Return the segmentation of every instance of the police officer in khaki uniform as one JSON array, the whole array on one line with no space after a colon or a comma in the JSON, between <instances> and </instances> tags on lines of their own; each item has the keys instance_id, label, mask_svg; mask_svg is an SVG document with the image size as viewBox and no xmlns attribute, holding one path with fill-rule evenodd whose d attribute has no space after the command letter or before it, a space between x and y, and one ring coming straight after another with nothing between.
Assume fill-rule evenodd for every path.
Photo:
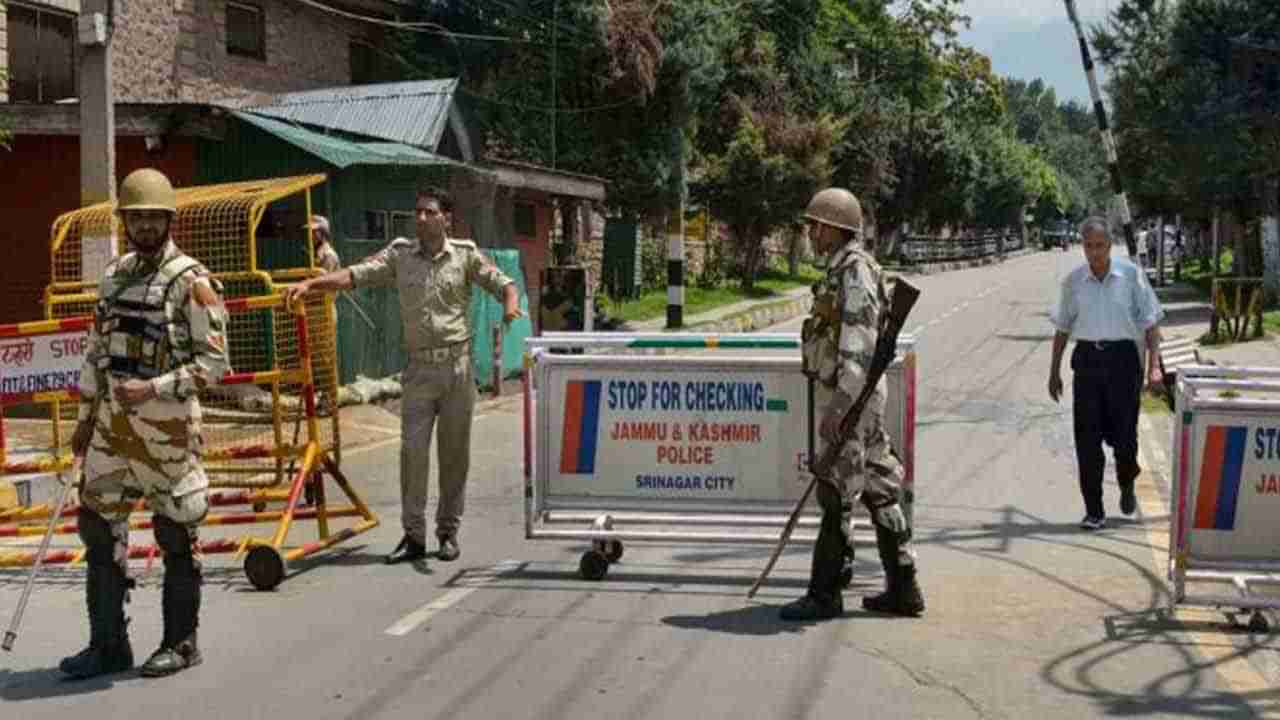
<instances>
[{"instance_id":1,"label":"police officer in khaki uniform","mask_svg":"<svg viewBox=\"0 0 1280 720\"><path fill-rule=\"evenodd\" d=\"M129 175L120 186L118 211L133 251L109 264L98 287L98 300L81 377L79 421L72 439L73 452L85 460L77 528L86 549L90 647L62 661L60 670L77 679L130 669L134 662L123 609L132 582L128 577L129 512L112 508L144 497L153 514L153 533L164 558L162 644L140 670L146 676L169 675L202 662L196 639L202 578L196 527L208 512L208 480L201 464L201 412L198 393L228 372L225 307L206 268L176 248L169 235L176 208L176 194L168 179L155 169L141 169Z\"/></svg>"},{"instance_id":2,"label":"police officer in khaki uniform","mask_svg":"<svg viewBox=\"0 0 1280 720\"><path fill-rule=\"evenodd\" d=\"M310 229L313 240L313 252L316 265L326 272L335 272L341 267L340 259L332 246L332 236L329 221L323 215L312 215L310 222L303 225L303 229Z\"/></svg>"},{"instance_id":3,"label":"police officer in khaki uniform","mask_svg":"<svg viewBox=\"0 0 1280 720\"><path fill-rule=\"evenodd\" d=\"M403 376L404 392L400 464L403 538L386 560L392 564L426 557L426 507L429 472L429 450L434 427L439 422L440 435L437 455L440 472L440 497L436 517L436 534L440 547L437 557L448 562L459 556L457 534L464 509L465 485L469 468L472 415L476 392L472 371L469 314L472 285L477 284L504 302L504 321L508 323L522 316L516 284L487 260L472 241L447 238L451 209L447 195L437 188L420 189L416 205L416 239L398 238L383 250L357 265L299 283L285 292L291 300L312 291L346 290L355 287L395 286L398 290L408 361Z\"/></svg>"},{"instance_id":4,"label":"police officer in khaki uniform","mask_svg":"<svg viewBox=\"0 0 1280 720\"><path fill-rule=\"evenodd\" d=\"M825 277L814 285L813 311L803 326L803 365L805 373L816 381L815 410L821 414L819 454L825 444L844 440L841 454L831 478L818 483L817 496L823 515L813 555L808 594L782 608L781 617L786 620L820 620L842 615L841 574L850 543L847 521L854 497L859 494L872 519L887 585L885 593L863 599L863 607L871 611L914 616L924 611L924 600L916 580L914 552L909 548L910 529L901 505L903 470L883 425L887 382L883 376L863 411L852 437L837 437L841 420L861 392L889 302L883 273L873 256L861 247L862 215L860 204L853 194L841 188L828 188L814 195L805 213L816 251L829 258Z\"/></svg>"}]
</instances>

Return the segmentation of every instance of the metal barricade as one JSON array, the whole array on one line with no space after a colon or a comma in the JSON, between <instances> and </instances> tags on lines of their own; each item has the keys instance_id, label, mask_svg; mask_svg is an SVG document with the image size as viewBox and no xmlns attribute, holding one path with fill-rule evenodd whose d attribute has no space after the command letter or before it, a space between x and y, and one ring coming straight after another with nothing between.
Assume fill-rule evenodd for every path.
<instances>
[{"instance_id":1,"label":"metal barricade","mask_svg":"<svg viewBox=\"0 0 1280 720\"><path fill-rule=\"evenodd\" d=\"M247 372L231 372L203 392L205 450L202 456L208 473L222 482L211 481L212 487L241 487L238 492L211 492L210 507L252 506L252 512L208 514L202 526L275 523L271 536L216 539L201 543L202 553L237 553L252 584L260 590L273 589L283 580L287 562L296 561L375 528L380 523L342 473L322 434L310 340L310 325L325 316L308 307L285 308L279 295L226 300L230 326L258 328L258 341L241 343L259 356L266 352L272 359L269 367ZM72 459L65 440L71 433L59 404L78 402L78 384L69 383L52 391L0 395L0 459L3 475L71 469ZM8 459L3 407L20 403L49 405L41 442L34 445L36 455L15 463ZM0 327L0 338L37 338L87 335L91 318L81 317ZM41 535L45 528L31 523L48 522L53 509L46 504L0 511L0 538ZM295 520L316 520L319 540L288 550L283 545ZM36 556L31 551L0 551L0 567L30 566ZM42 562L48 564L80 563L84 550L50 552ZM330 478L350 503L333 507L326 499L324 477ZM158 550L153 546L133 546L130 558L154 558ZM265 403L244 408L245 388L266 399ZM331 533L330 520L356 518L355 525ZM151 518L130 518L130 530L150 529ZM55 527L57 534L77 534L77 523L70 521ZM284 428L292 422L296 430L305 425L305 435L289 437ZM146 509L144 500L119 506L139 513ZM231 367L239 369L237 343L231 343ZM80 508L75 504L63 510L62 517L74 519ZM313 497L304 508L300 502L305 492ZM329 398L330 412L336 412L336 398ZM267 510L269 503L284 503L280 508Z\"/></svg>"},{"instance_id":2,"label":"metal barricade","mask_svg":"<svg viewBox=\"0 0 1280 720\"><path fill-rule=\"evenodd\" d=\"M1280 508L1280 368L1218 367L1190 365L1179 368L1176 390L1170 499L1171 535L1167 557L1173 604L1252 611L1250 629L1265 632L1269 623L1259 610L1280 608L1279 595L1258 592L1262 587L1280 585L1280 525L1274 521ZM1190 593L1189 584L1230 585L1235 593Z\"/></svg>"},{"instance_id":3,"label":"metal barricade","mask_svg":"<svg viewBox=\"0 0 1280 720\"><path fill-rule=\"evenodd\" d=\"M591 541L593 547L581 557L580 572L587 579L603 579L610 563L622 557L624 541L656 541L680 543L773 543L810 479L807 466L814 449L814 388L802 372L797 333L707 335L687 333L553 333L525 340L524 413L525 535L527 539ZM916 392L914 338L904 335L887 375L886 428L905 469L903 507L910 519L914 500L914 443ZM851 522L857 544L875 544L866 515L859 510ZM816 504L812 499L798 526L811 529L819 522ZM801 531L792 536L794 542L812 544L816 535ZM761 350L790 351L771 357Z\"/></svg>"}]
</instances>

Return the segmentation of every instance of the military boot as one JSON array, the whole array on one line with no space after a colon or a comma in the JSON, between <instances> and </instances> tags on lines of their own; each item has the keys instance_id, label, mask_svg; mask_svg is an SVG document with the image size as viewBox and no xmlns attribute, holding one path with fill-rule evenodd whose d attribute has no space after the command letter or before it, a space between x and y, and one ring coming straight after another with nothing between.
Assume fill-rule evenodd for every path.
<instances>
[{"instance_id":1,"label":"military boot","mask_svg":"<svg viewBox=\"0 0 1280 720\"><path fill-rule=\"evenodd\" d=\"M839 504L825 506L813 552L809 587L805 596L784 606L780 612L781 619L789 621L812 621L834 618L843 614L842 577L848 550L851 546L841 514ZM822 497L820 488L820 502L826 498Z\"/></svg>"},{"instance_id":2,"label":"military boot","mask_svg":"<svg viewBox=\"0 0 1280 720\"><path fill-rule=\"evenodd\" d=\"M111 556L111 546L101 550L90 547L87 560L86 596L90 630L90 645L82 651L61 661L58 668L72 679L86 679L102 675L130 670L134 665L134 658L127 631L128 622L123 612L129 581Z\"/></svg>"},{"instance_id":3,"label":"military boot","mask_svg":"<svg viewBox=\"0 0 1280 720\"><path fill-rule=\"evenodd\" d=\"M162 598L162 610L164 625L164 633L160 648L149 658L140 671L143 676L150 677L167 676L202 663L202 657L197 645L197 628L201 597L201 575L191 555L167 556Z\"/></svg>"},{"instance_id":4,"label":"military boot","mask_svg":"<svg viewBox=\"0 0 1280 720\"><path fill-rule=\"evenodd\" d=\"M900 542L895 532L876 525L877 544L886 578L886 591L878 595L863 597L862 607L868 611L907 616L918 616L924 612L925 604L921 590L916 579L916 569L914 565L901 565L899 556Z\"/></svg>"},{"instance_id":5,"label":"military boot","mask_svg":"<svg viewBox=\"0 0 1280 720\"><path fill-rule=\"evenodd\" d=\"M838 594L828 598L822 598L807 593L805 596L782 607L779 615L782 620L789 621L813 621L830 619L842 616L844 611L842 595Z\"/></svg>"}]
</instances>

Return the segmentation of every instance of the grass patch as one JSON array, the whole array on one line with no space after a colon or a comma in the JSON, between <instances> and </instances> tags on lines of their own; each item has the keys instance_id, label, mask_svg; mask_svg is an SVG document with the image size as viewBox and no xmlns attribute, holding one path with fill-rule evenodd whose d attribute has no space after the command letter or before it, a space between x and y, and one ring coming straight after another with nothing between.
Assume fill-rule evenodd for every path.
<instances>
[{"instance_id":1,"label":"grass patch","mask_svg":"<svg viewBox=\"0 0 1280 720\"><path fill-rule=\"evenodd\" d=\"M822 272L809 266L802 266L799 273L793 276L778 270L763 271L752 290L744 290L736 283L718 288L686 287L684 313L686 318L705 312L748 300L782 299L785 292L801 287L807 287L822 277ZM667 305L667 293L665 289L649 291L634 299L620 302L606 302L607 315L626 321L642 321L665 316Z\"/></svg>"}]
</instances>

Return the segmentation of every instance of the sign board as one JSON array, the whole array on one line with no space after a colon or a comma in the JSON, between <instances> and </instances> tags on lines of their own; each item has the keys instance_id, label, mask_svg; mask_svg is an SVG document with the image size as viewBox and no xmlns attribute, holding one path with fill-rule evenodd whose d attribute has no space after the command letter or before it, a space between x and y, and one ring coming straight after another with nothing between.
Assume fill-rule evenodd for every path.
<instances>
[{"instance_id":1,"label":"sign board","mask_svg":"<svg viewBox=\"0 0 1280 720\"><path fill-rule=\"evenodd\" d=\"M543 460L549 494L610 498L674 499L689 498L729 501L777 501L798 497L807 482L809 412L806 379L788 362L717 358L595 358L590 365L552 362L539 389L539 409L546 442Z\"/></svg>"},{"instance_id":2,"label":"sign board","mask_svg":"<svg viewBox=\"0 0 1280 720\"><path fill-rule=\"evenodd\" d=\"M1280 421L1271 413L1242 411L1185 413L1183 420L1190 423L1190 456L1183 455L1189 465L1185 469L1189 484L1182 516L1187 552L1202 560L1273 560L1280 543L1280 524L1274 520L1280 516Z\"/></svg>"},{"instance_id":3,"label":"sign board","mask_svg":"<svg viewBox=\"0 0 1280 720\"><path fill-rule=\"evenodd\" d=\"M549 355L538 360L535 479L546 507L567 507L602 504L621 509L661 510L679 506L774 509L778 506L790 507L808 485L810 442L814 427L807 380L800 371L799 357L597 356ZM891 439L902 457L904 411L902 362L890 367L885 420Z\"/></svg>"},{"instance_id":4,"label":"sign board","mask_svg":"<svg viewBox=\"0 0 1280 720\"><path fill-rule=\"evenodd\" d=\"M34 393L78 390L80 371L87 348L88 332L72 331L0 339L0 402L7 404L24 402Z\"/></svg>"}]
</instances>

